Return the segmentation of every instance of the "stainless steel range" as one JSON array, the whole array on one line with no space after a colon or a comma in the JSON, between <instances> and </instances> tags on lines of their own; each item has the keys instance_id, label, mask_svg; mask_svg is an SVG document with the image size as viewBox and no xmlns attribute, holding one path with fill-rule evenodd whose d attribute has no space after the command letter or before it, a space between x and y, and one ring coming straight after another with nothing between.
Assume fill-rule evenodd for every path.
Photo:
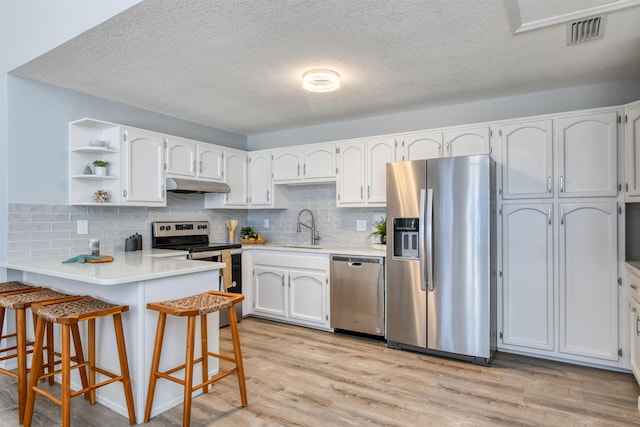
<instances>
[{"instance_id":1,"label":"stainless steel range","mask_svg":"<svg viewBox=\"0 0 640 427\"><path fill-rule=\"evenodd\" d=\"M209 242L210 225L208 221L188 221L178 222L158 221L152 223L152 248L188 251L187 259L206 261L218 261L222 250L229 249L231 253L232 263L232 287L225 291L235 293L242 293L241 243L215 242ZM228 314L223 309L220 313L220 327L228 325ZM242 304L236 304L236 311L238 320L242 319ZM216 284L212 284L212 290L223 290L221 280Z\"/></svg>"}]
</instances>

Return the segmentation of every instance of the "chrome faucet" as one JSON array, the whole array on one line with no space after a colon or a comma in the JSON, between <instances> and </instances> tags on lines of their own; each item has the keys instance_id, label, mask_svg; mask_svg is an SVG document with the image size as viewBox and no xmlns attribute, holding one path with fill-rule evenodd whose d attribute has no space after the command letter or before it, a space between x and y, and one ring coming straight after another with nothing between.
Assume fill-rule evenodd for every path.
<instances>
[{"instance_id":1,"label":"chrome faucet","mask_svg":"<svg viewBox=\"0 0 640 427\"><path fill-rule=\"evenodd\" d=\"M311 246L315 245L317 240L321 240L320 239L317 229L316 231L315 219L312 212L308 209L304 209L299 212L298 216L297 225L297 233L301 232L301 225L311 230ZM300 219L301 215L305 212L308 212L311 217L311 225L306 224L301 222Z\"/></svg>"}]
</instances>

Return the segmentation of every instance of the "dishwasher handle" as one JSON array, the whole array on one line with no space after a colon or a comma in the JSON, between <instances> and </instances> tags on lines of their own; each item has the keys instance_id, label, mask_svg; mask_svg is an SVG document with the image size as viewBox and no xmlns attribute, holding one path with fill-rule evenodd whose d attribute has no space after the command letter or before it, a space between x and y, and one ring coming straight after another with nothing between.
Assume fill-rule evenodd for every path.
<instances>
[{"instance_id":1,"label":"dishwasher handle","mask_svg":"<svg viewBox=\"0 0 640 427\"><path fill-rule=\"evenodd\" d=\"M353 267L359 267L363 264L382 264L384 258L380 257L367 257L349 256L331 255L331 262L343 262L348 264Z\"/></svg>"}]
</instances>

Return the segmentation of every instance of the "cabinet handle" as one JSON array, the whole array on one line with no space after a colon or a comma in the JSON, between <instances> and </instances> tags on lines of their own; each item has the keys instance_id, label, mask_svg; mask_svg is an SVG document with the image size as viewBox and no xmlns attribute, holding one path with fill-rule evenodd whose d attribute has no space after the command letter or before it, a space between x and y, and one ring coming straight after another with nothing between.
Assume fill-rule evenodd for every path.
<instances>
[{"instance_id":1,"label":"cabinet handle","mask_svg":"<svg viewBox=\"0 0 640 427\"><path fill-rule=\"evenodd\" d=\"M297 176L300 176L300 166L298 163L297 168Z\"/></svg>"},{"instance_id":2,"label":"cabinet handle","mask_svg":"<svg viewBox=\"0 0 640 427\"><path fill-rule=\"evenodd\" d=\"M284 288L285 284L285 279L284 274L283 276L281 276L282 285Z\"/></svg>"},{"instance_id":3,"label":"cabinet handle","mask_svg":"<svg viewBox=\"0 0 640 427\"><path fill-rule=\"evenodd\" d=\"M640 329L639 325L640 321L640 317L637 316L636 319L636 335L639 336L640 336Z\"/></svg>"},{"instance_id":4,"label":"cabinet handle","mask_svg":"<svg viewBox=\"0 0 640 427\"><path fill-rule=\"evenodd\" d=\"M197 169L197 162L194 158L193 163L193 167L194 173Z\"/></svg>"},{"instance_id":5,"label":"cabinet handle","mask_svg":"<svg viewBox=\"0 0 640 427\"><path fill-rule=\"evenodd\" d=\"M126 197L127 197L127 190L125 190L127 189L123 190L123 196Z\"/></svg>"},{"instance_id":6,"label":"cabinet handle","mask_svg":"<svg viewBox=\"0 0 640 427\"><path fill-rule=\"evenodd\" d=\"M636 312L637 311L635 307L631 307L631 311L634 312Z\"/></svg>"},{"instance_id":7,"label":"cabinet handle","mask_svg":"<svg viewBox=\"0 0 640 427\"><path fill-rule=\"evenodd\" d=\"M306 162L303 166L303 175L306 176Z\"/></svg>"},{"instance_id":8,"label":"cabinet handle","mask_svg":"<svg viewBox=\"0 0 640 427\"><path fill-rule=\"evenodd\" d=\"M548 178L548 186L547 184L548 189L548 193L551 193L552 192L551 177L550 175Z\"/></svg>"},{"instance_id":9,"label":"cabinet handle","mask_svg":"<svg viewBox=\"0 0 640 427\"><path fill-rule=\"evenodd\" d=\"M370 185L368 185L367 188L367 198L370 199L371 197Z\"/></svg>"},{"instance_id":10,"label":"cabinet handle","mask_svg":"<svg viewBox=\"0 0 640 427\"><path fill-rule=\"evenodd\" d=\"M564 192L564 177L562 176L560 176L560 192Z\"/></svg>"},{"instance_id":11,"label":"cabinet handle","mask_svg":"<svg viewBox=\"0 0 640 427\"><path fill-rule=\"evenodd\" d=\"M362 200L364 196L363 193L363 186L361 186L361 198Z\"/></svg>"},{"instance_id":12,"label":"cabinet handle","mask_svg":"<svg viewBox=\"0 0 640 427\"><path fill-rule=\"evenodd\" d=\"M561 209L561 215L560 213L561 219L561 225L564 225L564 209Z\"/></svg>"},{"instance_id":13,"label":"cabinet handle","mask_svg":"<svg viewBox=\"0 0 640 427\"><path fill-rule=\"evenodd\" d=\"M291 287L291 279L289 275L288 280L288 285L290 289Z\"/></svg>"},{"instance_id":14,"label":"cabinet handle","mask_svg":"<svg viewBox=\"0 0 640 427\"><path fill-rule=\"evenodd\" d=\"M271 191L267 190L267 197L266 195L267 201L270 201L270 192Z\"/></svg>"},{"instance_id":15,"label":"cabinet handle","mask_svg":"<svg viewBox=\"0 0 640 427\"><path fill-rule=\"evenodd\" d=\"M637 290L638 289L636 285L631 284L630 286L633 290ZM634 310L635 312L635 309Z\"/></svg>"},{"instance_id":16,"label":"cabinet handle","mask_svg":"<svg viewBox=\"0 0 640 427\"><path fill-rule=\"evenodd\" d=\"M552 218L551 213L552 215L552 210L550 207L548 210L548 224L551 225L552 223Z\"/></svg>"},{"instance_id":17,"label":"cabinet handle","mask_svg":"<svg viewBox=\"0 0 640 427\"><path fill-rule=\"evenodd\" d=\"M200 161L199 164L199 173L202 173L202 161Z\"/></svg>"},{"instance_id":18,"label":"cabinet handle","mask_svg":"<svg viewBox=\"0 0 640 427\"><path fill-rule=\"evenodd\" d=\"M449 154L450 150L450 144L448 141L446 144L446 152L448 152Z\"/></svg>"}]
</instances>

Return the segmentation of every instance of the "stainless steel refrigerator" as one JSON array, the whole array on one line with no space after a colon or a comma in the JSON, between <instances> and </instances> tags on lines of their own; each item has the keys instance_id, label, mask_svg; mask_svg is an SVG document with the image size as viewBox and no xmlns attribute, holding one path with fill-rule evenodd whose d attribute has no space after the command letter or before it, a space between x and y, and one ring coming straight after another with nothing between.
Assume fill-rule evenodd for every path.
<instances>
[{"instance_id":1,"label":"stainless steel refrigerator","mask_svg":"<svg viewBox=\"0 0 640 427\"><path fill-rule=\"evenodd\" d=\"M386 338L390 347L423 352L467 360L480 364L490 365L496 346L496 245L495 164L489 154L387 163L387 219Z\"/></svg>"}]
</instances>

